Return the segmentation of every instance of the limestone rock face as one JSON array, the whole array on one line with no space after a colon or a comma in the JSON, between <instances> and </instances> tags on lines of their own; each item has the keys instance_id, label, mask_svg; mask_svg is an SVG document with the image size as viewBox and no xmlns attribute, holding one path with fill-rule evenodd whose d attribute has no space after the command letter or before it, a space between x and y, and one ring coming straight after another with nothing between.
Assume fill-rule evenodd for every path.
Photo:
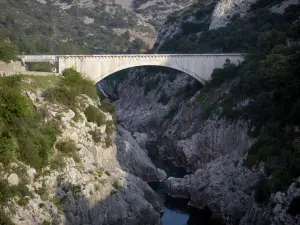
<instances>
[{"instance_id":1,"label":"limestone rock face","mask_svg":"<svg viewBox=\"0 0 300 225\"><path fill-rule=\"evenodd\" d=\"M7 179L8 183L11 185L18 185L19 183L19 178L17 174L15 173L13 173L9 175Z\"/></svg>"},{"instance_id":2,"label":"limestone rock face","mask_svg":"<svg viewBox=\"0 0 300 225\"><path fill-rule=\"evenodd\" d=\"M118 133L117 144L118 148L117 157L120 164L122 166L129 172L139 177L148 182L156 182L164 178L164 174L162 178L162 171L159 172L150 159L145 151L143 151L139 145L131 135L130 133L120 126L118 128Z\"/></svg>"},{"instance_id":3,"label":"limestone rock face","mask_svg":"<svg viewBox=\"0 0 300 225\"><path fill-rule=\"evenodd\" d=\"M190 204L196 207L201 208L207 206L213 211L213 216L218 217L219 215L223 215L223 219L229 223L239 221L247 211L251 208L255 201L252 195L253 191L260 181L260 180L264 178L264 174L259 168L255 171L250 170L242 166L243 163L242 152L236 151L216 159L206 164L203 169L198 169L194 174L185 176L184 178L168 178L165 182L166 190L171 196L182 197L190 200Z\"/></svg>"},{"instance_id":4,"label":"limestone rock face","mask_svg":"<svg viewBox=\"0 0 300 225\"><path fill-rule=\"evenodd\" d=\"M272 221L274 225L277 224L281 224L285 225L292 224L300 224L299 206L300 192L300 177L298 177L295 182L292 183L289 187L286 192L278 192L274 195L272 200L275 205L273 209L273 214L274 216Z\"/></svg>"},{"instance_id":5,"label":"limestone rock face","mask_svg":"<svg viewBox=\"0 0 300 225\"><path fill-rule=\"evenodd\" d=\"M75 225L83 224L90 225L96 224L109 225L119 225L120 223L129 225L134 224L161 225L160 214L162 210L155 192L151 189L145 181L156 181L165 179L163 171L157 169L152 163L145 152L136 141L130 132L121 127L117 128L118 132L114 131L110 135L112 146L106 146L105 141L107 136L106 125L99 127L94 123L87 121L84 113L84 108L90 105L96 106L96 102L86 96L79 96L81 104L77 109L79 119L75 120L75 112L61 105L46 102L42 97L41 90L36 93L27 92L38 110L42 108L46 115L45 121L58 117L62 132L57 140L72 140L77 148L77 157L58 155L55 164L51 163L40 172L26 165L22 165L22 177L15 173L0 174L5 177L10 185L18 185L21 178L27 181L26 186L32 195L25 197L29 203L22 205L17 204L19 198L11 199L11 205L4 209L16 224L31 224L36 225L44 223L50 223L62 225L70 224ZM148 135L142 134L135 135L143 147ZM12 170L19 171L20 164L11 165ZM112 116L103 112L107 121L112 120ZM101 136L96 140L92 135L95 131ZM58 153L54 151L53 156Z\"/></svg>"},{"instance_id":6,"label":"limestone rock face","mask_svg":"<svg viewBox=\"0 0 300 225\"><path fill-rule=\"evenodd\" d=\"M257 1L258 0L220 0L214 10L211 18L211 22L209 28L210 29L217 29L217 28L226 26L231 20L232 17L236 15L243 17L247 12L250 8L251 5Z\"/></svg>"},{"instance_id":7,"label":"limestone rock face","mask_svg":"<svg viewBox=\"0 0 300 225\"><path fill-rule=\"evenodd\" d=\"M140 133L136 132L133 134L133 138L134 137L136 141L142 149L146 150L146 143L148 139L148 135L144 133Z\"/></svg>"}]
</instances>

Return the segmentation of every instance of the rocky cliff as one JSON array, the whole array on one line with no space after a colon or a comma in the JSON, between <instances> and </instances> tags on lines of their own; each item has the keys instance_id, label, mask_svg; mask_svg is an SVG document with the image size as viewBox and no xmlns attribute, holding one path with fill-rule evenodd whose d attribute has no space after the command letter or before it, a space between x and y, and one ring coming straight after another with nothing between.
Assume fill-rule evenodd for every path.
<instances>
[{"instance_id":1,"label":"rocky cliff","mask_svg":"<svg viewBox=\"0 0 300 225\"><path fill-rule=\"evenodd\" d=\"M273 78L267 81L265 73L259 66L269 62L277 50L276 45L284 46L288 38L299 36L290 25L299 26L298 13L293 13L298 6L282 1L271 2L255 1L203 1L171 15L160 31L156 44L156 51L167 52L197 53L201 52L240 51L245 52L252 51L256 56L238 67L237 70L224 67L222 71L216 70L211 83L202 85L185 74L170 70L151 68L132 70L125 76L119 73L117 81L103 81L105 89L114 100L118 108L119 120L123 127L132 132L146 133L149 141L158 141L159 156L170 160L176 165L185 168L192 173L182 178L168 178L165 182L167 193L172 196L189 199L189 204L199 208L209 207L214 217L221 218L228 224L299 224L299 211L293 211L298 201L298 186L299 172L296 167L282 176L277 175L287 170L283 154L278 152L287 147L281 145L276 148L275 142L264 145L261 139L264 132L276 120L280 121L287 116L273 117L276 111L273 106L277 100L271 98L266 102L265 98L270 90L276 90L274 76L281 77L280 72L273 74ZM293 148L297 151L298 135L297 130L293 140ZM273 14L273 10L286 6L285 13L279 11ZM282 126L295 126L295 119L291 124ZM273 31L266 28L272 23ZM297 153L292 153L291 158L297 157ZM286 32L286 36L282 36L282 31ZM268 133L270 139L274 133ZM285 68L292 68L287 63ZM277 149L275 154L271 149ZM288 176L294 176L287 181ZM298 162L291 160L292 164ZM278 164L274 165L275 160Z\"/></svg>"},{"instance_id":2,"label":"rocky cliff","mask_svg":"<svg viewBox=\"0 0 300 225\"><path fill-rule=\"evenodd\" d=\"M140 135L136 134L137 141L124 128L114 125L112 114L105 110L100 111L101 103L84 94L77 95L73 108L57 101L50 100L47 93L65 78L45 77L27 77L22 78L19 84L22 89L24 97L28 96L36 111L42 113L43 121L57 121L60 131L56 133L56 141L50 153L49 163L42 168L34 167L34 162L26 163L22 157L9 164L1 162L1 195L7 193L8 199L1 197L1 223L10 224L8 217L16 224L121 224L146 224L159 225L160 221L161 206L154 191L145 182L154 181L161 181L165 179L164 172L156 168L137 142L141 143ZM99 110L102 119L100 124L91 118L86 110L95 107ZM1 85L6 80L13 78L2 78ZM20 148L25 147L18 142ZM31 143L30 139L25 143Z\"/></svg>"}]
</instances>

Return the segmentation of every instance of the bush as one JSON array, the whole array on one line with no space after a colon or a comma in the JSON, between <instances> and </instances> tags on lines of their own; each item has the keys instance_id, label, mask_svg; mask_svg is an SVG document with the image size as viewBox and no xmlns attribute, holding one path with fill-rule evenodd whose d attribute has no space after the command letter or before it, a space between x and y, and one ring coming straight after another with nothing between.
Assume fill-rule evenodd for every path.
<instances>
[{"instance_id":1,"label":"bush","mask_svg":"<svg viewBox=\"0 0 300 225\"><path fill-rule=\"evenodd\" d=\"M59 170L63 169L66 165L65 161L62 159L63 155L62 154L58 154L56 155L52 158L50 162L50 166L51 170Z\"/></svg>"},{"instance_id":2,"label":"bush","mask_svg":"<svg viewBox=\"0 0 300 225\"><path fill-rule=\"evenodd\" d=\"M2 39L0 39L0 61L9 62L12 60L16 60L17 58L18 51L17 47L10 42Z\"/></svg>"},{"instance_id":3,"label":"bush","mask_svg":"<svg viewBox=\"0 0 300 225\"><path fill-rule=\"evenodd\" d=\"M59 152L66 156L71 157L76 161L74 162L80 162L80 159L77 153L77 148L74 141L70 140L60 140L60 141L56 143L56 147Z\"/></svg>"},{"instance_id":4,"label":"bush","mask_svg":"<svg viewBox=\"0 0 300 225\"><path fill-rule=\"evenodd\" d=\"M89 133L92 137L93 141L96 143L100 143L101 141L102 134L96 129L92 131L89 131Z\"/></svg>"},{"instance_id":5,"label":"bush","mask_svg":"<svg viewBox=\"0 0 300 225\"><path fill-rule=\"evenodd\" d=\"M11 78L2 78L0 82L1 87L0 92L0 116L4 121L8 123L12 123L15 118L28 118L33 116L33 107L29 99L22 95L19 85L16 81ZM15 88L13 85L16 84Z\"/></svg>"},{"instance_id":6,"label":"bush","mask_svg":"<svg viewBox=\"0 0 300 225\"><path fill-rule=\"evenodd\" d=\"M0 224L3 225L15 225L11 220L9 216L8 217L2 208L0 210Z\"/></svg>"},{"instance_id":7,"label":"bush","mask_svg":"<svg viewBox=\"0 0 300 225\"><path fill-rule=\"evenodd\" d=\"M40 62L38 63L29 63L29 70L32 71L50 72L52 72L52 68L55 66L48 62Z\"/></svg>"},{"instance_id":8,"label":"bush","mask_svg":"<svg viewBox=\"0 0 300 225\"><path fill-rule=\"evenodd\" d=\"M1 137L0 138L0 162L4 164L5 165L7 165L14 160L15 156L14 156L16 152L16 147L14 144L12 139L8 137L3 136Z\"/></svg>"},{"instance_id":9,"label":"bush","mask_svg":"<svg viewBox=\"0 0 300 225\"><path fill-rule=\"evenodd\" d=\"M111 146L112 146L112 140L110 136L107 136L105 139L105 147L108 148Z\"/></svg>"},{"instance_id":10,"label":"bush","mask_svg":"<svg viewBox=\"0 0 300 225\"><path fill-rule=\"evenodd\" d=\"M0 79L0 123L1 127L0 136L0 140L1 152L0 161L6 164L12 161L16 158L24 162L37 169L39 169L48 163L48 158L51 153L53 145L56 140L56 135L59 134L59 125L54 121L49 121L45 123L42 122L38 112L34 108L32 104L28 98L22 94L20 86L21 80L20 76L4 77Z\"/></svg>"},{"instance_id":11,"label":"bush","mask_svg":"<svg viewBox=\"0 0 300 225\"><path fill-rule=\"evenodd\" d=\"M84 94L95 100L99 99L97 92L96 86L93 83L93 82L86 79L82 77L80 73L79 73L73 69L67 69L63 71L63 77L60 82L58 87L52 88L45 91L44 94L45 99L52 102L57 102L62 104L71 108L76 108L76 97L80 95Z\"/></svg>"},{"instance_id":12,"label":"bush","mask_svg":"<svg viewBox=\"0 0 300 225\"><path fill-rule=\"evenodd\" d=\"M102 111L110 113L111 115L115 115L116 113L116 105L113 104L106 100L102 101L101 100L101 105L100 107Z\"/></svg>"},{"instance_id":13,"label":"bush","mask_svg":"<svg viewBox=\"0 0 300 225\"><path fill-rule=\"evenodd\" d=\"M106 118L106 116L99 110L100 109L94 106L90 105L86 108L85 112L86 117L88 122L93 122L100 126L104 124L105 124Z\"/></svg>"},{"instance_id":14,"label":"bush","mask_svg":"<svg viewBox=\"0 0 300 225\"><path fill-rule=\"evenodd\" d=\"M4 205L13 198L17 196L21 200L20 203L26 203L26 201L24 198L33 196L31 192L29 190L24 183L20 183L17 185L9 185L7 181L0 180L0 205Z\"/></svg>"}]
</instances>

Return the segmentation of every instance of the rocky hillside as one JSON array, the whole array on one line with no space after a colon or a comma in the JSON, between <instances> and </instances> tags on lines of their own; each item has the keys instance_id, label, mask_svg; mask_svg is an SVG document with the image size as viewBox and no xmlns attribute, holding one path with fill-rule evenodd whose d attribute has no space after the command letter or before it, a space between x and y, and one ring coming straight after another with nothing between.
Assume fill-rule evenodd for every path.
<instances>
[{"instance_id":1,"label":"rocky hillside","mask_svg":"<svg viewBox=\"0 0 300 225\"><path fill-rule=\"evenodd\" d=\"M121 224L139 224L160 225L161 206L154 191L145 183L151 181L161 181L166 178L164 171L157 169L137 142L143 146L143 140L137 132L134 137L126 130L115 123L114 106L105 101L99 101L95 86L90 82L81 78L80 74L70 69L65 71L62 77L16 76L0 78L0 87L1 104L0 111L1 124L0 143L1 147L0 164L1 168L0 179L0 224Z\"/></svg>"},{"instance_id":2,"label":"rocky hillside","mask_svg":"<svg viewBox=\"0 0 300 225\"><path fill-rule=\"evenodd\" d=\"M182 178L169 178L165 183L167 191L171 196L189 199L189 204L199 208L209 207L214 217L220 217L228 224L287 224L300 224L299 210L295 209L299 203L299 106L299 42L300 38L299 27L299 1L201 1L195 5L171 15L161 30L156 45L156 50L162 52L194 53L213 52L243 52L250 53L239 67L227 63L223 68L214 71L211 82L203 85L184 74L171 70L149 68L141 70L133 70L125 76L121 73L116 75L116 81L107 80L103 83L107 92L117 105L120 122L125 129L146 134L149 141L157 141L161 157L171 160L175 165L183 167L193 173Z\"/></svg>"},{"instance_id":3,"label":"rocky hillside","mask_svg":"<svg viewBox=\"0 0 300 225\"><path fill-rule=\"evenodd\" d=\"M153 26L145 21L143 18L130 10L126 9L112 1L94 1L90 0L80 1L45 1L41 0L11 1L5 0L0 2L0 31L2 36L7 37L16 44L17 44L21 52L32 53L50 53L61 54L70 53L107 52L122 52L129 48L137 50L146 49L147 45L152 46L156 36L156 32ZM128 32L128 30L133 34L131 38ZM132 41L138 38L138 42ZM139 41L143 38L143 42Z\"/></svg>"},{"instance_id":4,"label":"rocky hillside","mask_svg":"<svg viewBox=\"0 0 300 225\"><path fill-rule=\"evenodd\" d=\"M0 32L2 37L7 38L14 42L19 48L21 52L33 54L40 53L67 54L99 53L106 52L123 52L129 50L133 51L146 50L152 47L156 39L157 31L166 19L169 13L184 7L192 2L192 0L178 3L173 0L163 1L132 2L128 0L121 0L117 1L111 0L29 0L22 1L12 0L4 0L0 2Z\"/></svg>"},{"instance_id":5,"label":"rocky hillside","mask_svg":"<svg viewBox=\"0 0 300 225\"><path fill-rule=\"evenodd\" d=\"M188 6L197 2L197 0L134 0L132 5L135 12L141 15L144 19L146 21L153 25L158 30L159 30L170 14L174 12L182 9Z\"/></svg>"}]
</instances>

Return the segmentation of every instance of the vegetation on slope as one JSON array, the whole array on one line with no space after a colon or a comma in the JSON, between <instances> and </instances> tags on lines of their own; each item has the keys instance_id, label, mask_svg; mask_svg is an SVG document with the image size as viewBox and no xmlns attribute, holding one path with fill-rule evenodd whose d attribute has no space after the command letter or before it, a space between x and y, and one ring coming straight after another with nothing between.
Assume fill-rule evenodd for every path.
<instances>
[{"instance_id":1,"label":"vegetation on slope","mask_svg":"<svg viewBox=\"0 0 300 225\"><path fill-rule=\"evenodd\" d=\"M51 170L64 168L65 162L61 159L64 157L72 157L78 164L81 160L77 154L77 147L73 141L66 139L57 141L58 137L61 133L61 128L59 114L52 119L47 118L47 110L42 107L36 107L26 95L25 91L35 91L38 89L47 89L44 93L45 99L53 103L63 105L74 110L78 114L77 110L82 108L79 96L86 95L95 101L100 103L97 91L94 83L83 78L79 73L72 69L68 69L63 72L63 77L27 76L18 75L0 78L0 166L3 171L16 173L19 178L19 185L10 185L7 180L0 179L0 224L13 224L5 209L10 201L17 198L17 204L24 206L32 196L26 185L28 184L27 173L24 164L35 168L40 175L45 171L45 167L49 165ZM16 54L16 47L9 42L3 41L0 46L1 60L10 60L15 58ZM108 148L112 143L111 137L115 127L114 121L107 121L102 118L103 122L106 126L106 134L103 143ZM115 114L115 107L108 102L104 102L95 109L97 115L101 112L98 110L102 107L104 112ZM97 138L101 138L98 133ZM15 163L15 167L10 163Z\"/></svg>"},{"instance_id":2,"label":"vegetation on slope","mask_svg":"<svg viewBox=\"0 0 300 225\"><path fill-rule=\"evenodd\" d=\"M245 62L238 66L227 64L221 69L215 69L212 81L204 86L199 98L208 91L218 87L229 80L236 79L231 88L226 98L221 104L222 110L215 110L216 102L212 102L206 111L208 117L212 112L228 119L243 119L250 122L249 127L249 133L257 138L257 142L249 149L247 158L244 166L252 167L263 161L265 165L265 171L269 179L256 189L256 198L261 202L268 201L270 193L285 189L296 177L300 176L300 122L299 118L300 106L300 66L300 48L299 44L300 36L300 6L293 5L287 8L283 15L272 13L268 8L275 2L258 1L253 7L251 12L247 17L242 19L237 17L226 27L208 31L203 24L182 24L183 34L167 42L160 51L168 51L197 53L206 52L248 52ZM238 107L242 102L247 102L244 106ZM199 37L194 33L203 32ZM289 40L293 43L288 45Z\"/></svg>"},{"instance_id":3,"label":"vegetation on slope","mask_svg":"<svg viewBox=\"0 0 300 225\"><path fill-rule=\"evenodd\" d=\"M12 60L15 60L17 57L18 51L17 47L10 42L6 40L0 38L0 61L9 62Z\"/></svg>"},{"instance_id":4,"label":"vegetation on slope","mask_svg":"<svg viewBox=\"0 0 300 225\"><path fill-rule=\"evenodd\" d=\"M63 10L51 0L44 4L39 1L2 0L0 4L0 36L11 41L18 46L21 53L34 54L39 54L43 53L50 54L82 54L105 52L119 52L127 48L132 48L128 33L117 35L112 29L117 28L132 29L137 27L137 18L134 13L124 9L115 3L111 12L107 12L106 5L109 3L104 3L95 2L96 8L87 7L83 8L73 6L67 10ZM84 23L84 17L93 18L93 23L88 24ZM69 4L75 4L71 2L66 2Z\"/></svg>"}]
</instances>

